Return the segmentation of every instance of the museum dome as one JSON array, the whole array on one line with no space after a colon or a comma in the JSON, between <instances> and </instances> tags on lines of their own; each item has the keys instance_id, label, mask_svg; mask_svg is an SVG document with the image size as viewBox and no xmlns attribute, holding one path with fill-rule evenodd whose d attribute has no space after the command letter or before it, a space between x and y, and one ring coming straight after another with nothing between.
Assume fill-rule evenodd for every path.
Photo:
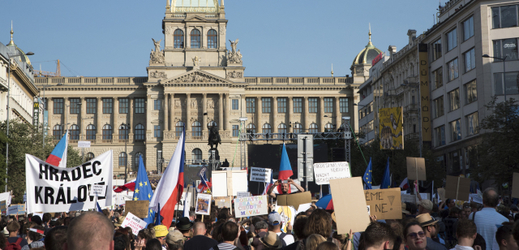
<instances>
[{"instance_id":1,"label":"museum dome","mask_svg":"<svg viewBox=\"0 0 519 250\"><path fill-rule=\"evenodd\" d=\"M372 44L371 39L371 29L369 32L369 41L368 43L363 50L361 50L355 58L353 62L352 67L356 65L370 64L371 65L373 59L381 53L383 52L377 48Z\"/></svg>"},{"instance_id":2,"label":"museum dome","mask_svg":"<svg viewBox=\"0 0 519 250\"><path fill-rule=\"evenodd\" d=\"M6 46L7 47L14 47L14 53L13 52L9 53L9 56L18 62L22 62L27 64L28 66L32 67L32 65L29 58L23 50L21 49L14 43L13 39L13 35L14 33L12 29L10 32L11 36L11 40L10 41ZM21 55L19 56L14 56L10 53L16 54L14 55ZM13 50L12 48L11 51Z\"/></svg>"}]
</instances>

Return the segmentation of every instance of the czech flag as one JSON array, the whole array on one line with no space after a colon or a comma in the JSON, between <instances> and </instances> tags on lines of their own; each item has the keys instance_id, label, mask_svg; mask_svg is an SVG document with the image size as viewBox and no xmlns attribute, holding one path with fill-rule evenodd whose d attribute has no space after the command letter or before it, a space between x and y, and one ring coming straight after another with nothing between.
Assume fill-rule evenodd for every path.
<instances>
[{"instance_id":1,"label":"czech flag","mask_svg":"<svg viewBox=\"0 0 519 250\"><path fill-rule=\"evenodd\" d=\"M286 180L290 178L293 174L293 172L291 166L286 149L286 148L285 144L283 144L281 160L280 165L279 175L278 179L281 180Z\"/></svg>"},{"instance_id":2,"label":"czech flag","mask_svg":"<svg viewBox=\"0 0 519 250\"><path fill-rule=\"evenodd\" d=\"M128 190L133 191L135 190L135 181L130 181L132 182L129 182L121 186L119 186L113 190L115 191L113 192L119 193L128 189Z\"/></svg>"},{"instance_id":3,"label":"czech flag","mask_svg":"<svg viewBox=\"0 0 519 250\"><path fill-rule=\"evenodd\" d=\"M204 169L205 167L200 172L199 176L200 174L201 181L197 188L198 188L199 191L198 192L202 193L206 190L211 190L212 186L211 182L208 181L206 175L206 169Z\"/></svg>"},{"instance_id":4,"label":"czech flag","mask_svg":"<svg viewBox=\"0 0 519 250\"><path fill-rule=\"evenodd\" d=\"M46 162L54 166L66 168L67 158L68 138L68 129L61 139L55 147L47 159Z\"/></svg>"},{"instance_id":5,"label":"czech flag","mask_svg":"<svg viewBox=\"0 0 519 250\"><path fill-rule=\"evenodd\" d=\"M173 219L175 206L181 197L184 185L184 159L185 137L185 126L183 130L171 159L158 184L149 206L153 211L158 212L159 204L161 205L160 210L160 215L163 217L162 224L169 228Z\"/></svg>"}]
</instances>

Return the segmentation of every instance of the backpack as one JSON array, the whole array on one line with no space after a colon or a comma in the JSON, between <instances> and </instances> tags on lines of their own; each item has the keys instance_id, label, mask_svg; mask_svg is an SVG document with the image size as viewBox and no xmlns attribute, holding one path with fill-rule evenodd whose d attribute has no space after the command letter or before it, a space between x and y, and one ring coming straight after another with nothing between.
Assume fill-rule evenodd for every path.
<instances>
[{"instance_id":1,"label":"backpack","mask_svg":"<svg viewBox=\"0 0 519 250\"><path fill-rule=\"evenodd\" d=\"M282 248L285 248L287 246L284 240L283 239L287 234L283 232L279 235L279 237L282 242Z\"/></svg>"},{"instance_id":2,"label":"backpack","mask_svg":"<svg viewBox=\"0 0 519 250\"><path fill-rule=\"evenodd\" d=\"M21 250L21 248L20 244L22 240L22 239L20 236L16 241L15 243L8 243L6 246L5 250Z\"/></svg>"}]
</instances>

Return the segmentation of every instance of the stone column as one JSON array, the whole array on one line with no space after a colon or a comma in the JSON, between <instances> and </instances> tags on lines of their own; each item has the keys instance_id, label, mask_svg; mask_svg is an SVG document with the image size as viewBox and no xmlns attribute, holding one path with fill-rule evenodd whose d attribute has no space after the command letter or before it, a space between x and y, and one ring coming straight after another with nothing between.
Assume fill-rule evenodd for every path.
<instances>
[{"instance_id":1,"label":"stone column","mask_svg":"<svg viewBox=\"0 0 519 250\"><path fill-rule=\"evenodd\" d=\"M206 114L207 114L207 93L203 93L202 109L203 111L202 118L202 130L203 132L208 131L207 125L208 123L207 119L208 115L203 115Z\"/></svg>"},{"instance_id":2,"label":"stone column","mask_svg":"<svg viewBox=\"0 0 519 250\"><path fill-rule=\"evenodd\" d=\"M325 113L324 110L324 97L320 96L322 97L319 97L319 112L318 112L320 124L319 127L320 131L323 132L325 131L325 126L326 122L324 118Z\"/></svg>"},{"instance_id":3,"label":"stone column","mask_svg":"<svg viewBox=\"0 0 519 250\"><path fill-rule=\"evenodd\" d=\"M218 109L219 107L219 130L222 131L224 130L224 125L223 108L223 93L220 93L219 96Z\"/></svg>"},{"instance_id":4,"label":"stone column","mask_svg":"<svg viewBox=\"0 0 519 250\"><path fill-rule=\"evenodd\" d=\"M120 127L119 120L119 99L116 97L114 97L113 116L113 130L112 137L113 135L113 140L116 141L120 138L118 138L119 132L119 125Z\"/></svg>"},{"instance_id":5,"label":"stone column","mask_svg":"<svg viewBox=\"0 0 519 250\"><path fill-rule=\"evenodd\" d=\"M174 94L168 94L170 101L169 107L170 109L168 117L168 122L171 123L170 128L171 126L170 131L173 130L174 132L175 128L175 101Z\"/></svg>"},{"instance_id":6,"label":"stone column","mask_svg":"<svg viewBox=\"0 0 519 250\"><path fill-rule=\"evenodd\" d=\"M97 119L96 124L96 142L97 140L101 141L102 139L102 124L101 122L103 114L102 111L102 101L101 97L97 97L96 99L97 103L97 110L96 115Z\"/></svg>"},{"instance_id":7,"label":"stone column","mask_svg":"<svg viewBox=\"0 0 519 250\"><path fill-rule=\"evenodd\" d=\"M185 94L187 95L186 101L187 105L186 114L186 134L189 132L187 131L191 132L191 122L189 120L191 109L191 94L189 93Z\"/></svg>"},{"instance_id":8,"label":"stone column","mask_svg":"<svg viewBox=\"0 0 519 250\"><path fill-rule=\"evenodd\" d=\"M129 121L126 122L130 124L129 137L130 135L129 140L133 142L133 138L134 128L136 124L133 123L134 105L134 99L133 97L129 97L129 105L128 110L130 117Z\"/></svg>"},{"instance_id":9,"label":"stone column","mask_svg":"<svg viewBox=\"0 0 519 250\"><path fill-rule=\"evenodd\" d=\"M277 118L278 112L277 97L272 97L273 101L272 112L272 124L273 122L272 128L272 132L274 133L278 133L278 123Z\"/></svg>"},{"instance_id":10,"label":"stone column","mask_svg":"<svg viewBox=\"0 0 519 250\"><path fill-rule=\"evenodd\" d=\"M68 121L69 113L66 112L70 112L69 105L70 107L69 99L70 98L66 97L64 99L63 115L64 127L63 127L65 132L66 131L68 127Z\"/></svg>"},{"instance_id":11,"label":"stone column","mask_svg":"<svg viewBox=\"0 0 519 250\"><path fill-rule=\"evenodd\" d=\"M169 131L169 94L164 94L164 113L163 118L164 122L164 126L163 130L165 131Z\"/></svg>"},{"instance_id":12,"label":"stone column","mask_svg":"<svg viewBox=\"0 0 519 250\"><path fill-rule=\"evenodd\" d=\"M225 98L224 96L225 103L223 104L225 109L225 112L223 122L223 130L227 130L230 128L227 128L231 110L232 106L230 103L233 102L228 98L230 97L229 94L226 94Z\"/></svg>"},{"instance_id":13,"label":"stone column","mask_svg":"<svg viewBox=\"0 0 519 250\"><path fill-rule=\"evenodd\" d=\"M256 130L257 133L261 133L263 132L262 128L263 124L262 119L262 97L257 97L257 100L258 104L256 108L257 122L257 126L256 124L257 129Z\"/></svg>"},{"instance_id":14,"label":"stone column","mask_svg":"<svg viewBox=\"0 0 519 250\"><path fill-rule=\"evenodd\" d=\"M81 107L80 116L80 120L80 140L86 140L86 136L85 138L86 132L85 120L86 116L86 100L84 97L80 97L80 102L81 104L80 109Z\"/></svg>"},{"instance_id":15,"label":"stone column","mask_svg":"<svg viewBox=\"0 0 519 250\"><path fill-rule=\"evenodd\" d=\"M47 98L47 102L48 120L47 128L48 130L48 135L53 135L52 132L54 125L52 122L53 121L52 118L54 114L54 100L51 98ZM9 110L8 112L10 112Z\"/></svg>"},{"instance_id":16,"label":"stone column","mask_svg":"<svg viewBox=\"0 0 519 250\"><path fill-rule=\"evenodd\" d=\"M308 122L309 120L309 105L308 98L306 95L304 98L303 108L302 106L304 113L304 118L302 120L304 119L304 124L302 121L303 127L303 131L309 132L309 127L310 123Z\"/></svg>"},{"instance_id":17,"label":"stone column","mask_svg":"<svg viewBox=\"0 0 519 250\"><path fill-rule=\"evenodd\" d=\"M340 97L336 97L335 100L335 117L336 115L335 124L335 130L337 130L340 126L342 123L342 116L340 110Z\"/></svg>"},{"instance_id":18,"label":"stone column","mask_svg":"<svg viewBox=\"0 0 519 250\"><path fill-rule=\"evenodd\" d=\"M289 121L287 123L287 133L293 133L293 126L295 126L295 121L294 123L292 119L293 113L293 97L288 97L287 100L287 115L285 119L285 121Z\"/></svg>"}]
</instances>

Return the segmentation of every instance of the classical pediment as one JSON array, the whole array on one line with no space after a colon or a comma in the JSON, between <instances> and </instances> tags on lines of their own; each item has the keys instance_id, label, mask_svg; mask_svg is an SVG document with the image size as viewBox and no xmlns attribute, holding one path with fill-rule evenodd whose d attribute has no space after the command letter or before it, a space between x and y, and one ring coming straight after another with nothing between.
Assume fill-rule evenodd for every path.
<instances>
[{"instance_id":1,"label":"classical pediment","mask_svg":"<svg viewBox=\"0 0 519 250\"><path fill-rule=\"evenodd\" d=\"M160 83L165 84L176 84L197 83L233 83L231 82L218 76L205 72L197 70L193 71L191 71L175 77L164 80Z\"/></svg>"},{"instance_id":2,"label":"classical pediment","mask_svg":"<svg viewBox=\"0 0 519 250\"><path fill-rule=\"evenodd\" d=\"M194 16L188 17L184 20L187 22L203 22L207 21L206 19L200 16L196 15Z\"/></svg>"}]
</instances>

